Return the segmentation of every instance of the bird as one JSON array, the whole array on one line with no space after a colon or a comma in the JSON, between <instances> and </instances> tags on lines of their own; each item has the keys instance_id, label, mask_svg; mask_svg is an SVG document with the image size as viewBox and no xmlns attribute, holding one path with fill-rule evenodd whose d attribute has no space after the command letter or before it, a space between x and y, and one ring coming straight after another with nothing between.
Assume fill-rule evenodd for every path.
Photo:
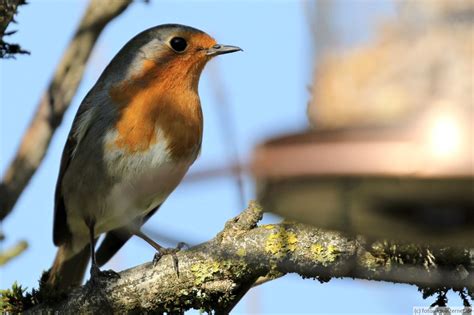
<instances>
[{"instance_id":1,"label":"bird","mask_svg":"<svg viewBox=\"0 0 474 315\"><path fill-rule=\"evenodd\" d=\"M192 27L178 24L164 24L147 29L129 40L110 62L81 103L74 119L62 153L54 199L53 242L58 248L53 264L47 273L46 283L59 290L67 290L81 284L90 259L90 279L96 281L102 276L113 276L114 272L100 271L101 267L134 235L143 239L155 248L159 255L172 253L173 249L166 249L143 233L140 228L159 208L180 182L200 153L203 133L203 117L198 89L201 74L207 62L216 56L243 50L236 46L218 44L214 38L202 31ZM106 234L96 253L95 247L99 237Z\"/></svg>"}]
</instances>

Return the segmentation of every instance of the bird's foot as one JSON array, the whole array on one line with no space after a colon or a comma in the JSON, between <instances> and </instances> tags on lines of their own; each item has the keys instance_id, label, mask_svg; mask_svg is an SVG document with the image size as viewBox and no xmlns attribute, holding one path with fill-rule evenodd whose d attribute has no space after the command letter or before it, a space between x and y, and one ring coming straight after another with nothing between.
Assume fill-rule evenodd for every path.
<instances>
[{"instance_id":1,"label":"bird's foot","mask_svg":"<svg viewBox=\"0 0 474 315\"><path fill-rule=\"evenodd\" d=\"M96 285L100 283L102 281L108 279L116 279L120 278L120 275L116 272L112 270L106 270L102 271L96 264L92 264L90 273L91 273L90 281L92 285Z\"/></svg>"},{"instance_id":2,"label":"bird's foot","mask_svg":"<svg viewBox=\"0 0 474 315\"><path fill-rule=\"evenodd\" d=\"M156 252L153 259L153 266L157 266L156 265L164 255L171 255L173 260L173 265L178 277L179 277L178 259L177 254L180 251L184 248L189 248L189 247L186 243L182 242L178 243L178 244L176 248L163 248Z\"/></svg>"}]
</instances>

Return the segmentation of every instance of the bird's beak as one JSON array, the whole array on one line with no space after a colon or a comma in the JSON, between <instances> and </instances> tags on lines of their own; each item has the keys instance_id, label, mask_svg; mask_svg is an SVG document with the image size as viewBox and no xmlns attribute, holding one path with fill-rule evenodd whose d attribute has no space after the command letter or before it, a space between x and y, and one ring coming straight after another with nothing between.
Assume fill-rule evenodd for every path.
<instances>
[{"instance_id":1,"label":"bird's beak","mask_svg":"<svg viewBox=\"0 0 474 315\"><path fill-rule=\"evenodd\" d=\"M211 56L215 56L224 54L231 53L239 51L243 51L242 49L236 46L226 45L217 44L208 49L206 55Z\"/></svg>"}]
</instances>

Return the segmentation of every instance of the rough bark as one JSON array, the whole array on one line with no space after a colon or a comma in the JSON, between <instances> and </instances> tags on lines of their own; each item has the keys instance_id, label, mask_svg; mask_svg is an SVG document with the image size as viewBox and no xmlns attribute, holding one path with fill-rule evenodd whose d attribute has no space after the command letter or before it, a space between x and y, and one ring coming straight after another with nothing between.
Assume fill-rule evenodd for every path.
<instances>
[{"instance_id":1,"label":"rough bark","mask_svg":"<svg viewBox=\"0 0 474 315\"><path fill-rule=\"evenodd\" d=\"M66 299L53 305L42 304L28 311L32 313L54 311L69 313L147 313L180 312L193 308L227 314L260 276L267 280L289 273L296 273L305 278L315 278L323 282L333 277L346 277L414 284L422 286L459 288L472 286L474 279L473 265L474 259L468 250L441 249L433 251L413 245L385 245L381 243L370 244L360 237L354 238L304 225L290 222L280 224L257 226L257 222L261 219L262 211L257 205L251 204L242 214L228 222L223 231L210 241L178 253L179 265L179 277L174 269L172 257L166 255L155 265L148 263L120 272L120 279L104 279L98 286L86 285L71 292Z\"/></svg>"},{"instance_id":2,"label":"rough bark","mask_svg":"<svg viewBox=\"0 0 474 315\"><path fill-rule=\"evenodd\" d=\"M48 87L44 93L39 103L35 114L27 130L24 135L16 155L7 170L0 184L0 220L2 220L10 213L18 198L41 163L49 146L52 136L61 122L64 114L76 92L92 50L97 39L108 23L125 10L132 0L91 0L89 5L75 33L64 54Z\"/></svg>"}]
</instances>

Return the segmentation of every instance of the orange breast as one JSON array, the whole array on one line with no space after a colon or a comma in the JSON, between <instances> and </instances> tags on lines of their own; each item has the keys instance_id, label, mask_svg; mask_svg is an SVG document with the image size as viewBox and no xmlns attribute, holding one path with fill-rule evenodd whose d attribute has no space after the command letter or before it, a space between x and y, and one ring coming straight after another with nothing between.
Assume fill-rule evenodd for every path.
<instances>
[{"instance_id":1,"label":"orange breast","mask_svg":"<svg viewBox=\"0 0 474 315\"><path fill-rule=\"evenodd\" d=\"M193 60L172 59L160 65L151 60L145 60L140 74L111 88L109 92L112 99L119 107L119 115L116 125L118 136L115 141L116 146L130 153L135 152L145 151L158 141L166 140L173 159L178 160L197 153L201 145L203 120L197 88L200 73L202 69L194 69L190 64ZM163 133L165 139L157 139L158 127ZM190 73L189 69L193 71L199 70L198 74Z\"/></svg>"}]
</instances>

